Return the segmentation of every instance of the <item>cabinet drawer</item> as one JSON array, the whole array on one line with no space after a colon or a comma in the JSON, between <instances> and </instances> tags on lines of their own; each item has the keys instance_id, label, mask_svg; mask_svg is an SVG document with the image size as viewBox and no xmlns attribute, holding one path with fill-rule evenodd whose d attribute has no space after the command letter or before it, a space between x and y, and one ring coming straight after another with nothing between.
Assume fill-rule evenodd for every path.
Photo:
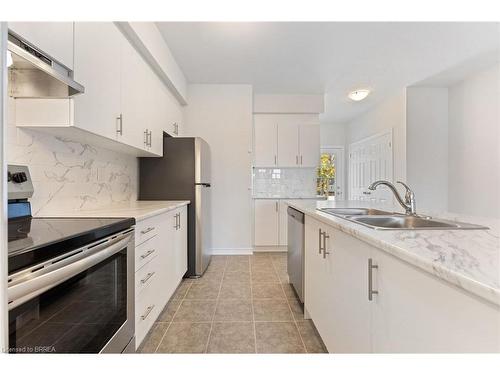
<instances>
[{"instance_id":1,"label":"cabinet drawer","mask_svg":"<svg viewBox=\"0 0 500 375\"><path fill-rule=\"evenodd\" d=\"M160 274L160 265L158 259L160 259L156 256L143 266L140 270L136 272L135 277L135 290L136 298L146 289L154 287L154 282L159 278Z\"/></svg>"},{"instance_id":2,"label":"cabinet drawer","mask_svg":"<svg viewBox=\"0 0 500 375\"><path fill-rule=\"evenodd\" d=\"M136 247L147 240L159 233L159 224L163 221L167 220L167 215L159 215L154 217L141 221L136 224L136 230L135 243Z\"/></svg>"},{"instance_id":3,"label":"cabinet drawer","mask_svg":"<svg viewBox=\"0 0 500 375\"><path fill-rule=\"evenodd\" d=\"M161 241L162 235L156 235L135 247L135 270L136 272L142 268L146 264L158 255L160 251Z\"/></svg>"},{"instance_id":4,"label":"cabinet drawer","mask_svg":"<svg viewBox=\"0 0 500 375\"><path fill-rule=\"evenodd\" d=\"M135 323L136 337L136 349L140 345L146 335L156 320L163 308L158 302L157 293L157 288L159 287L158 280L153 280L150 286L144 290L144 292L136 298L135 314L136 313Z\"/></svg>"}]
</instances>

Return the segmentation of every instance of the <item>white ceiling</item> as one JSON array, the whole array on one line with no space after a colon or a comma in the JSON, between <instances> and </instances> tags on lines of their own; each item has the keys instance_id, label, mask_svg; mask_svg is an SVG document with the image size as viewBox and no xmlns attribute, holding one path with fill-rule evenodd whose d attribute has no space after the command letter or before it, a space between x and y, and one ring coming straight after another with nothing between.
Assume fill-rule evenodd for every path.
<instances>
[{"instance_id":1,"label":"white ceiling","mask_svg":"<svg viewBox=\"0 0 500 375\"><path fill-rule=\"evenodd\" d=\"M324 123L346 122L365 111L397 90L450 68L477 55L500 48L500 23L302 23L296 22L244 23L194 22L159 22L158 26L177 61L190 83L247 83L253 85L255 93L281 94L325 94L326 113L321 118ZM347 99L347 93L359 87L369 87L374 91L365 101L356 103Z\"/></svg>"}]
</instances>

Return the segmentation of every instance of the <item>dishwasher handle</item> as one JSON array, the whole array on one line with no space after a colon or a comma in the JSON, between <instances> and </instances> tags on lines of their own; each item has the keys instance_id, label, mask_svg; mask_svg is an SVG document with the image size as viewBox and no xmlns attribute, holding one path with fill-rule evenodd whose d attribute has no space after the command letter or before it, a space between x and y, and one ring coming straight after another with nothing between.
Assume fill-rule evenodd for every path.
<instances>
[{"instance_id":1,"label":"dishwasher handle","mask_svg":"<svg viewBox=\"0 0 500 375\"><path fill-rule=\"evenodd\" d=\"M292 217L301 223L304 223L304 213L301 212L289 206L287 209L288 216Z\"/></svg>"}]
</instances>

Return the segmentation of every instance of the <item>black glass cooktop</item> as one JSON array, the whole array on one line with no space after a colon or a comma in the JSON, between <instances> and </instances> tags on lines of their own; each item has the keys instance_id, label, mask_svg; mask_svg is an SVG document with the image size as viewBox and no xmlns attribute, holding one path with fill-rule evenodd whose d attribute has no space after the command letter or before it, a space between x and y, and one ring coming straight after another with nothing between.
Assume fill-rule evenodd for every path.
<instances>
[{"instance_id":1,"label":"black glass cooktop","mask_svg":"<svg viewBox=\"0 0 500 375\"><path fill-rule=\"evenodd\" d=\"M8 241L9 273L13 272L70 251L133 226L136 221L132 218L37 218L26 217L8 220Z\"/></svg>"}]
</instances>

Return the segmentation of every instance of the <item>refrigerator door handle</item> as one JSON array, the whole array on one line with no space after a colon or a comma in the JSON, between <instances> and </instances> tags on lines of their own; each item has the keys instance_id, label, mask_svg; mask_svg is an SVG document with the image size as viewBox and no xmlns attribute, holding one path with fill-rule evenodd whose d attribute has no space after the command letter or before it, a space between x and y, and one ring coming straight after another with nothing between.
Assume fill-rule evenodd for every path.
<instances>
[{"instance_id":1,"label":"refrigerator door handle","mask_svg":"<svg viewBox=\"0 0 500 375\"><path fill-rule=\"evenodd\" d=\"M209 183L196 183L194 184L198 186L211 187L211 184Z\"/></svg>"}]
</instances>

